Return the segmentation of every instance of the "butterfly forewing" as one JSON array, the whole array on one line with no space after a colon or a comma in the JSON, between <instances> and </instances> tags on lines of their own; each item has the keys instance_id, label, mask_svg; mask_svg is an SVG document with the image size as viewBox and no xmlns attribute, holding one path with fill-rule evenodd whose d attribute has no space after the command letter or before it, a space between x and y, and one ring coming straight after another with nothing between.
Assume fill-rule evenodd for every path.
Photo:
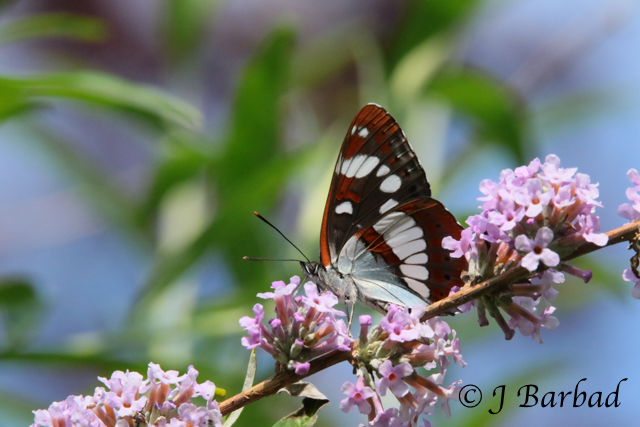
<instances>
[{"instance_id":1,"label":"butterfly forewing","mask_svg":"<svg viewBox=\"0 0 640 427\"><path fill-rule=\"evenodd\" d=\"M426 176L404 134L395 120L382 108L374 104L369 104L359 112L349 127L336 165L328 198L325 209L321 235L321 252L322 264L326 267L337 262L338 256L348 239L364 227L371 224L384 213L407 201L422 197L429 197L431 193Z\"/></svg>"}]
</instances>

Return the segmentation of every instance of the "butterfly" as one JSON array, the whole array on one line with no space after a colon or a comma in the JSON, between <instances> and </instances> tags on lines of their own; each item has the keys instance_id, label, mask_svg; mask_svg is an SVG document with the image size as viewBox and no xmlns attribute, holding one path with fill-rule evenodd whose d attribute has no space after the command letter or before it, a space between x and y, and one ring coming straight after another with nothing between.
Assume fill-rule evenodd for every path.
<instances>
[{"instance_id":1,"label":"butterfly","mask_svg":"<svg viewBox=\"0 0 640 427\"><path fill-rule=\"evenodd\" d=\"M463 228L443 205L431 197L430 186L425 173L407 139L395 119L383 108L375 104L368 104L359 111L349 127L336 164L323 216L320 241L320 263L300 261L304 275L322 290L329 290L352 309L356 300L385 314L391 304L412 308L414 304L429 304L448 296L453 286L462 287L461 272L468 268L465 258L451 258L449 250L442 248L442 239L447 236L459 239Z\"/></svg>"}]
</instances>

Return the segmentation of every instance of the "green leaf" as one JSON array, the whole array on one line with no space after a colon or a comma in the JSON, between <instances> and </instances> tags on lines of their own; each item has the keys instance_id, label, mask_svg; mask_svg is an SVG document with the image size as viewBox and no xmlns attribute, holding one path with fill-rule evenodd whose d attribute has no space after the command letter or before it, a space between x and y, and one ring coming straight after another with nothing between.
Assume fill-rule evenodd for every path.
<instances>
[{"instance_id":1,"label":"green leaf","mask_svg":"<svg viewBox=\"0 0 640 427\"><path fill-rule=\"evenodd\" d=\"M107 35L107 29L105 24L101 21L93 17L75 15L63 13L52 13L25 17L4 24L0 26L0 44L6 44L21 41L50 37L63 38L88 42L97 42L105 39Z\"/></svg>"},{"instance_id":2,"label":"green leaf","mask_svg":"<svg viewBox=\"0 0 640 427\"><path fill-rule=\"evenodd\" d=\"M30 111L38 106L38 103L31 100L27 99L19 88L12 85L3 85L0 80L0 92L3 96L0 96L0 123L19 114Z\"/></svg>"},{"instance_id":3,"label":"green leaf","mask_svg":"<svg viewBox=\"0 0 640 427\"><path fill-rule=\"evenodd\" d=\"M164 3L165 29L163 33L166 37L166 48L172 61L183 59L189 56L202 45L202 41L205 40L205 32L209 23L212 22L212 13L216 7L221 2L217 1L187 0L171 0Z\"/></svg>"},{"instance_id":4,"label":"green leaf","mask_svg":"<svg viewBox=\"0 0 640 427\"><path fill-rule=\"evenodd\" d=\"M303 406L298 410L288 415L276 423L273 427L306 427L315 425L318 417L317 412L321 407L316 405L320 402L319 401L308 399L303 399Z\"/></svg>"},{"instance_id":5,"label":"green leaf","mask_svg":"<svg viewBox=\"0 0 640 427\"><path fill-rule=\"evenodd\" d=\"M533 113L537 122L539 127L554 132L560 133L567 129L572 129L578 126L583 126L596 119L599 115L607 114L620 108L620 104L625 95L617 91L601 89L590 89L568 94L547 101L538 107Z\"/></svg>"},{"instance_id":6,"label":"green leaf","mask_svg":"<svg viewBox=\"0 0 640 427\"><path fill-rule=\"evenodd\" d=\"M242 284L254 281L257 276L265 273L267 266L257 264L250 269L241 258L249 253L259 253L265 246L258 233L247 233L247 223L253 211L271 206L277 199L276 195L281 189L292 168L293 158L285 158L280 150L281 132L283 127L281 101L289 82L294 34L288 29L276 29L268 38L244 71L236 93L228 138L225 149L212 170L212 175L215 179L220 208L217 220L215 246L224 249L224 254L236 277ZM256 227L255 221L251 226Z\"/></svg>"},{"instance_id":7,"label":"green leaf","mask_svg":"<svg viewBox=\"0 0 640 427\"><path fill-rule=\"evenodd\" d=\"M293 167L295 158L290 159L280 159L265 163L261 168L256 168L261 174L252 173L253 181L240 180L243 185L221 205L217 215L194 240L182 252L175 254L159 254L149 277L139 295L145 299L139 301L143 304L149 302L146 298L164 289L183 274L211 249L223 247L226 261L232 266L243 286L249 286L256 274L265 272L258 263L247 269L247 262L241 258L249 253L257 253L261 247L259 223L252 214L256 206L262 206L273 201L273 194L283 186L284 181Z\"/></svg>"},{"instance_id":8,"label":"green leaf","mask_svg":"<svg viewBox=\"0 0 640 427\"><path fill-rule=\"evenodd\" d=\"M254 381L257 368L256 352L254 347L252 351L247 369L247 373L244 382L243 386L242 391L245 391L251 387L252 387ZM241 414L244 408L240 408L230 414L223 424L224 427L231 427L237 420Z\"/></svg>"},{"instance_id":9,"label":"green leaf","mask_svg":"<svg viewBox=\"0 0 640 427\"><path fill-rule=\"evenodd\" d=\"M0 314L2 315L10 348L16 349L25 346L28 342L38 322L42 304L32 284L27 279L19 278L6 277L0 279Z\"/></svg>"},{"instance_id":10,"label":"green leaf","mask_svg":"<svg viewBox=\"0 0 640 427\"><path fill-rule=\"evenodd\" d=\"M308 90L316 88L322 83L338 74L354 62L354 47L357 43L354 32L361 33L350 24L344 27L334 29L323 34L305 41L305 48L294 50L292 60L292 78L297 89Z\"/></svg>"},{"instance_id":11,"label":"green leaf","mask_svg":"<svg viewBox=\"0 0 640 427\"><path fill-rule=\"evenodd\" d=\"M247 373L244 381L242 391L246 391L248 389L253 386L254 381L257 369L257 365L256 352L254 347L251 354L247 369Z\"/></svg>"},{"instance_id":12,"label":"green leaf","mask_svg":"<svg viewBox=\"0 0 640 427\"><path fill-rule=\"evenodd\" d=\"M410 0L404 4L404 11L401 24L397 26L399 30L389 50L389 60L392 69L410 51L428 38L438 34L449 32L472 12L479 2L478 0L452 0L442 1L420 0Z\"/></svg>"},{"instance_id":13,"label":"green leaf","mask_svg":"<svg viewBox=\"0 0 640 427\"><path fill-rule=\"evenodd\" d=\"M9 94L8 96L0 100L0 123L4 121L19 115L23 113L29 112L38 107L38 103L33 103L23 99L18 98L12 98Z\"/></svg>"},{"instance_id":14,"label":"green leaf","mask_svg":"<svg viewBox=\"0 0 640 427\"><path fill-rule=\"evenodd\" d=\"M289 385L278 392L286 392L293 396L303 396L302 406L296 411L288 415L276 423L273 427L303 427L312 426L316 423L318 415L318 411L323 407L329 403L329 399L317 390L313 384L304 382L300 382Z\"/></svg>"},{"instance_id":15,"label":"green leaf","mask_svg":"<svg viewBox=\"0 0 640 427\"><path fill-rule=\"evenodd\" d=\"M0 92L7 92L20 99L32 101L37 99L53 97L74 99L139 115L157 125L166 126L174 126L189 129L199 128L201 121L201 113L193 107L174 97L138 83L129 82L110 75L96 72L82 71L74 72L42 75L28 78L0 78Z\"/></svg>"},{"instance_id":16,"label":"green leaf","mask_svg":"<svg viewBox=\"0 0 640 427\"><path fill-rule=\"evenodd\" d=\"M436 96L452 106L454 110L472 120L477 127L479 138L484 141L496 144L511 153L519 164L526 164L525 142L526 136L524 111L516 95L503 84L481 73L469 70L445 70L428 85L426 93Z\"/></svg>"},{"instance_id":17,"label":"green leaf","mask_svg":"<svg viewBox=\"0 0 640 427\"><path fill-rule=\"evenodd\" d=\"M216 186L217 214L200 235L189 244L183 252L175 254L159 254L148 280L141 292L143 296L153 294L168 286L209 251L215 248L223 249L223 254L240 282L250 284L260 274L265 272L266 267L258 264L249 270L242 256L252 253L258 253L265 244L260 240L258 231L254 232L247 228L258 224L251 215L254 210L271 205L276 201L275 194L282 188L294 165L295 156L284 157L278 148L280 137L281 120L280 101L285 92L289 73L293 34L288 30L276 30L246 67L241 78L235 99L229 134L224 149L210 170Z\"/></svg>"},{"instance_id":18,"label":"green leaf","mask_svg":"<svg viewBox=\"0 0 640 427\"><path fill-rule=\"evenodd\" d=\"M151 184L146 194L146 198L143 202L137 214L137 222L143 229L150 230L154 227L158 209L162 201L169 191L176 186L196 177L204 173L205 167L211 164L211 158L201 151L195 149L194 144L185 144L183 139L179 140L173 135L168 148L169 153L165 156L166 158L155 168Z\"/></svg>"},{"instance_id":19,"label":"green leaf","mask_svg":"<svg viewBox=\"0 0 640 427\"><path fill-rule=\"evenodd\" d=\"M398 63L390 76L389 85L395 103L404 108L411 108L412 103L415 103L416 98L421 97L425 86L437 71L441 68L443 63L448 59L449 53L451 48L448 43L440 38L432 38L415 47L402 58Z\"/></svg>"},{"instance_id":20,"label":"green leaf","mask_svg":"<svg viewBox=\"0 0 640 427\"><path fill-rule=\"evenodd\" d=\"M215 176L220 179L226 179L231 176L238 178L219 188L223 197L236 192L235 184L243 185L245 181L253 181L252 172L277 155L280 138L281 123L281 98L284 94L290 73L293 33L287 29L279 29L269 36L263 47L245 69L235 96L229 135L224 152L216 166ZM242 167L242 175L237 173L239 167Z\"/></svg>"}]
</instances>

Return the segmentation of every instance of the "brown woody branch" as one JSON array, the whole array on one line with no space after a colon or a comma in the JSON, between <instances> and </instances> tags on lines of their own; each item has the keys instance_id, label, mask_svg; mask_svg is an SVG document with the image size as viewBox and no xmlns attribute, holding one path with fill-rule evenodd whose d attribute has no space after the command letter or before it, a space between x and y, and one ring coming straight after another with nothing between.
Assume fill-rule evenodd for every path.
<instances>
[{"instance_id":1,"label":"brown woody branch","mask_svg":"<svg viewBox=\"0 0 640 427\"><path fill-rule=\"evenodd\" d=\"M284 387L294 383L336 364L353 359L353 353L349 351L334 351L312 361L308 374L299 375L292 371L285 370L242 392L220 403L219 408L223 416L243 407L248 404L274 394ZM352 348L357 347L357 341L354 341Z\"/></svg>"},{"instance_id":2,"label":"brown woody branch","mask_svg":"<svg viewBox=\"0 0 640 427\"><path fill-rule=\"evenodd\" d=\"M283 371L244 391L220 403L221 414L226 415L248 404L274 394L284 387L323 370L338 363L353 359L353 352L335 351L313 360L308 373L304 375L298 375L291 371ZM489 293L494 292L510 284L521 281L533 273L522 267L517 267L491 279L473 286L467 284L457 293L432 304L428 306L422 320L424 320L453 311L459 306ZM605 247L634 239L639 230L640 220L605 233L609 236L609 241ZM585 243L568 256L563 257L562 261L568 261L589 253L604 248L590 243ZM351 347L355 349L357 345L356 340Z\"/></svg>"},{"instance_id":3,"label":"brown woody branch","mask_svg":"<svg viewBox=\"0 0 640 427\"><path fill-rule=\"evenodd\" d=\"M532 274L530 271L522 267L517 267L486 281L473 286L467 284L457 293L427 306L426 311L421 320L424 320L453 311L459 306L489 293L494 292L505 286L521 281ZM582 245L569 255L562 258L562 261L569 261L578 257L603 248L609 246L625 241L630 241L635 237L639 227L640 221L636 221L605 233L609 236L608 244L602 247L589 242Z\"/></svg>"}]
</instances>

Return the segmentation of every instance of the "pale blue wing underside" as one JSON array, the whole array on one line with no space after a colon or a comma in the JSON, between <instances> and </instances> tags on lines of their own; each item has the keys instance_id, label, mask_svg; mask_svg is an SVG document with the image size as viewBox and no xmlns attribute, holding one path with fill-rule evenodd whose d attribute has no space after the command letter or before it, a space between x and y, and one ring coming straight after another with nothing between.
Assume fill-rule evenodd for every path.
<instances>
[{"instance_id":1,"label":"pale blue wing underside","mask_svg":"<svg viewBox=\"0 0 640 427\"><path fill-rule=\"evenodd\" d=\"M354 282L358 288L359 293L365 296L360 298L364 304L376 309L382 308L386 310L386 305L391 304L395 304L404 307L412 307L416 304L425 305L425 301L421 298L410 292L402 286L396 284L374 279L370 279L360 278L353 276Z\"/></svg>"},{"instance_id":2,"label":"pale blue wing underside","mask_svg":"<svg viewBox=\"0 0 640 427\"><path fill-rule=\"evenodd\" d=\"M364 304L376 309L386 309L387 304L393 304L411 307L416 304L425 304L425 300L409 290L406 284L402 282L400 277L393 273L383 259L374 256L372 252L367 251L364 242L353 235L345 245L340 254L338 261L338 270L341 274L350 275L358 289L359 298Z\"/></svg>"}]
</instances>

